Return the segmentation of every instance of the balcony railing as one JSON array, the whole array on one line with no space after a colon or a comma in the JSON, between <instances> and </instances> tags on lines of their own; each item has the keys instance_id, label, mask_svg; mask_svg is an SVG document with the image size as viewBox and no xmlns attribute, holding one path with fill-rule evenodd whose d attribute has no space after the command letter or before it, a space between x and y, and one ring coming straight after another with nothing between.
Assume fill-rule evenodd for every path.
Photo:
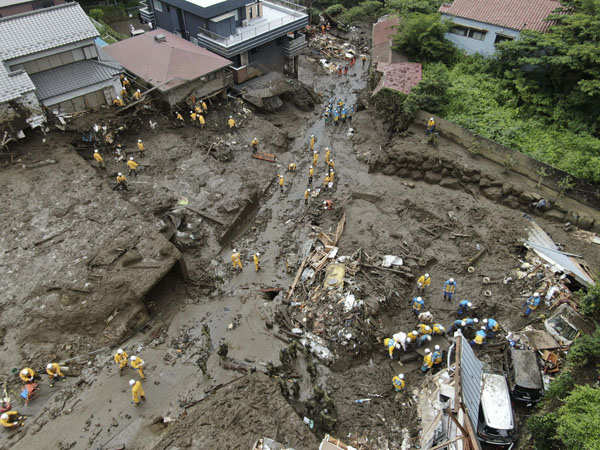
<instances>
[{"instance_id":1,"label":"balcony railing","mask_svg":"<svg viewBox=\"0 0 600 450\"><path fill-rule=\"evenodd\" d=\"M198 28L198 33L202 34L219 43L225 46L230 46L253 38L260 35L279 28L284 25L297 21L298 17L289 16L267 22L260 25L243 27L237 28L238 32L234 35L228 36L226 37L202 28Z\"/></svg>"}]
</instances>

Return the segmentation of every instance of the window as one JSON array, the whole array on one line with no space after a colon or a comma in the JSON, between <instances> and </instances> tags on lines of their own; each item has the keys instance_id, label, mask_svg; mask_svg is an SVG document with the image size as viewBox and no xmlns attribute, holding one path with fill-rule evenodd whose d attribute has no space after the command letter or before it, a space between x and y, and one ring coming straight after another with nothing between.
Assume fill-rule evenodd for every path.
<instances>
[{"instance_id":1,"label":"window","mask_svg":"<svg viewBox=\"0 0 600 450\"><path fill-rule=\"evenodd\" d=\"M514 37L509 36L500 34L496 34L494 44L496 44L507 41L511 41L514 40Z\"/></svg>"},{"instance_id":2,"label":"window","mask_svg":"<svg viewBox=\"0 0 600 450\"><path fill-rule=\"evenodd\" d=\"M450 30L450 33L478 40L484 40L486 35L487 31L468 27L455 24Z\"/></svg>"},{"instance_id":3,"label":"window","mask_svg":"<svg viewBox=\"0 0 600 450\"><path fill-rule=\"evenodd\" d=\"M157 11L162 12L163 12L162 4L160 0L153 0L154 9Z\"/></svg>"}]
</instances>

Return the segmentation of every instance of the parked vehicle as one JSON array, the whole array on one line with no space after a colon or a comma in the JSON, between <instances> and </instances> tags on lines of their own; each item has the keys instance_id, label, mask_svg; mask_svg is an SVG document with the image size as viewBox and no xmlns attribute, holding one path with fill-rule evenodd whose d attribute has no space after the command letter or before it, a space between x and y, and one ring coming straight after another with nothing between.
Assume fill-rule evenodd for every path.
<instances>
[{"instance_id":1,"label":"parked vehicle","mask_svg":"<svg viewBox=\"0 0 600 450\"><path fill-rule=\"evenodd\" d=\"M479 422L477 432L478 436L483 442L508 448L512 448L516 434L515 424L508 385L504 375L495 373L483 372L481 380L481 395L479 413Z\"/></svg>"},{"instance_id":2,"label":"parked vehicle","mask_svg":"<svg viewBox=\"0 0 600 450\"><path fill-rule=\"evenodd\" d=\"M510 394L515 401L522 402L527 406L531 406L541 400L544 392L544 386L536 354L534 351L521 349L509 348L505 354L505 364Z\"/></svg>"}]
</instances>

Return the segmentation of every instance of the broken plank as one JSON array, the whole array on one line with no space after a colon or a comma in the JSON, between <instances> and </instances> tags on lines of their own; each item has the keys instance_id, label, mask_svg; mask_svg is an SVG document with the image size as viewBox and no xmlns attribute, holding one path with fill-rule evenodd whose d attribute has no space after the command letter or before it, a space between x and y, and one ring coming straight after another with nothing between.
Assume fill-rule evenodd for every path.
<instances>
[{"instance_id":1,"label":"broken plank","mask_svg":"<svg viewBox=\"0 0 600 450\"><path fill-rule=\"evenodd\" d=\"M184 208L206 219L216 223L226 228L226 224L215 218L211 216L204 213L198 211L187 206L184 207Z\"/></svg>"},{"instance_id":2,"label":"broken plank","mask_svg":"<svg viewBox=\"0 0 600 450\"><path fill-rule=\"evenodd\" d=\"M41 167L49 165L58 163L58 160L49 159L32 163L24 166L25 169L32 169Z\"/></svg>"},{"instance_id":3,"label":"broken plank","mask_svg":"<svg viewBox=\"0 0 600 450\"><path fill-rule=\"evenodd\" d=\"M34 243L33 245L36 246L38 246L55 238L70 230L72 228L70 227L68 228L63 230L52 235Z\"/></svg>"},{"instance_id":4,"label":"broken plank","mask_svg":"<svg viewBox=\"0 0 600 450\"><path fill-rule=\"evenodd\" d=\"M303 260L297 272L296 276L292 285L288 293L287 297L288 301L292 295L306 264L307 264L309 258L308 256L303 259Z\"/></svg>"},{"instance_id":5,"label":"broken plank","mask_svg":"<svg viewBox=\"0 0 600 450\"><path fill-rule=\"evenodd\" d=\"M253 158L266 161L269 162L275 163L276 161L276 157L274 154L266 153L253 153L252 156Z\"/></svg>"},{"instance_id":6,"label":"broken plank","mask_svg":"<svg viewBox=\"0 0 600 450\"><path fill-rule=\"evenodd\" d=\"M405 277L410 278L414 278L414 274L413 274L409 271L398 270L394 269L376 266L367 264L361 263L361 267L365 267L368 268L396 273Z\"/></svg>"},{"instance_id":7,"label":"broken plank","mask_svg":"<svg viewBox=\"0 0 600 450\"><path fill-rule=\"evenodd\" d=\"M482 255L486 252L486 247L483 247L477 254L467 261L467 266L471 266L476 262L477 262Z\"/></svg>"},{"instance_id":8,"label":"broken plank","mask_svg":"<svg viewBox=\"0 0 600 450\"><path fill-rule=\"evenodd\" d=\"M333 245L337 245L338 242L343 232L346 218L346 216L345 211L337 226L335 236L335 240Z\"/></svg>"}]
</instances>

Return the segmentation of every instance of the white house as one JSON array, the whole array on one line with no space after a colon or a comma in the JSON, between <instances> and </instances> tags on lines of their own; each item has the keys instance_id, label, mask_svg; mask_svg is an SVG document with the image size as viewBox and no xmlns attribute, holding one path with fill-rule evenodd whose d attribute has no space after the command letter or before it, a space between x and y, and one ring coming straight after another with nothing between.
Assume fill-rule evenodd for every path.
<instances>
[{"instance_id":1,"label":"white house","mask_svg":"<svg viewBox=\"0 0 600 450\"><path fill-rule=\"evenodd\" d=\"M439 9L443 19L452 22L453 26L450 31L444 36L459 48L464 49L468 54L477 53L489 55L494 53L496 44L503 41L518 39L522 30L530 30L542 32L546 32L553 22L545 20L554 10L560 7L560 2L552 0L455 0L451 3L443 4Z\"/></svg>"}]
</instances>

